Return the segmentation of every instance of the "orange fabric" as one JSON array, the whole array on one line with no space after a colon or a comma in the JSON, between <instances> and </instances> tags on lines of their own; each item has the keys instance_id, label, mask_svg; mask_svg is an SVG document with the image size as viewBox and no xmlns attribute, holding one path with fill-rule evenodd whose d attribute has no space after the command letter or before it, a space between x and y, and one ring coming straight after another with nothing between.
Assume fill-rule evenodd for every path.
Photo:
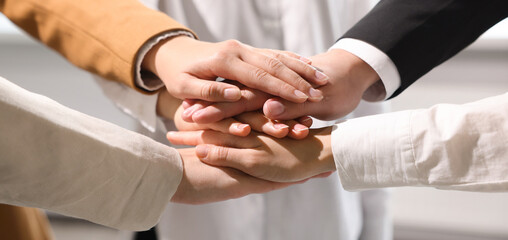
<instances>
[{"instance_id":1,"label":"orange fabric","mask_svg":"<svg viewBox=\"0 0 508 240\"><path fill-rule=\"evenodd\" d=\"M0 239L19 240L54 240L49 223L44 213L39 210L39 209L22 207L0 204Z\"/></svg>"},{"instance_id":2,"label":"orange fabric","mask_svg":"<svg viewBox=\"0 0 508 240\"><path fill-rule=\"evenodd\" d=\"M5 14L8 18L31 35L50 47L57 51L74 64L79 67L108 79L121 82L138 90L143 91L135 86L135 67L137 52L145 42L156 35L169 31L178 30L191 31L163 13L147 8L137 0L88 0L84 1L66 0L0 0L0 11Z\"/></svg>"}]
</instances>

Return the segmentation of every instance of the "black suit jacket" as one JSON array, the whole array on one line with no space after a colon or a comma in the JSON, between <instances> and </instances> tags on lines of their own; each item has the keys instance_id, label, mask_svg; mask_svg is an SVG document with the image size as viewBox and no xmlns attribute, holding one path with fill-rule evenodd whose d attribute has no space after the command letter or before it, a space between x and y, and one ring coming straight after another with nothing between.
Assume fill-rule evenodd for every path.
<instances>
[{"instance_id":1,"label":"black suit jacket","mask_svg":"<svg viewBox=\"0 0 508 240\"><path fill-rule=\"evenodd\" d=\"M447 60L476 40L479 36L491 27L508 16L508 0L382 0L361 20L346 33L342 38L352 38L364 41L376 47L388 55L396 66L401 78L401 86L392 96L396 96L418 79L436 66Z\"/></svg>"}]
</instances>

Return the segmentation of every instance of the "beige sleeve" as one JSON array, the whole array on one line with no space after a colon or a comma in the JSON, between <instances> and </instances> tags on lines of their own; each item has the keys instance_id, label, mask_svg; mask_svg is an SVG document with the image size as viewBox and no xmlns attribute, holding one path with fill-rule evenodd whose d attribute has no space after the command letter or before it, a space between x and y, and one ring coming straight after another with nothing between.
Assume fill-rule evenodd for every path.
<instances>
[{"instance_id":1,"label":"beige sleeve","mask_svg":"<svg viewBox=\"0 0 508 240\"><path fill-rule=\"evenodd\" d=\"M148 229L157 223L162 212L176 190L182 177L182 164L179 154L176 150L138 134L67 108L50 99L27 91L0 77L0 202L9 204L42 208L116 228L134 230Z\"/></svg>"}]
</instances>

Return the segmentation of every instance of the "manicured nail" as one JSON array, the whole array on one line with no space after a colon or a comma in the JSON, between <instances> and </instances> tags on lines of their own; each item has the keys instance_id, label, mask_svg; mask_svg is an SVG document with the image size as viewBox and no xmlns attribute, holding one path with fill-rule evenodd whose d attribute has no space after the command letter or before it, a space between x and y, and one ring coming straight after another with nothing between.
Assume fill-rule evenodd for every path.
<instances>
[{"instance_id":1,"label":"manicured nail","mask_svg":"<svg viewBox=\"0 0 508 240\"><path fill-rule=\"evenodd\" d=\"M185 101L182 102L182 107L185 109L190 108L188 107L192 106L189 102Z\"/></svg>"},{"instance_id":2,"label":"manicured nail","mask_svg":"<svg viewBox=\"0 0 508 240\"><path fill-rule=\"evenodd\" d=\"M272 115L276 116L280 115L285 112L285 108L280 102L274 101L270 101L265 104L267 104L268 112Z\"/></svg>"},{"instance_id":3,"label":"manicured nail","mask_svg":"<svg viewBox=\"0 0 508 240\"><path fill-rule=\"evenodd\" d=\"M241 130L243 130L247 128L248 127L250 126L247 124L237 124L236 127Z\"/></svg>"},{"instance_id":4,"label":"manicured nail","mask_svg":"<svg viewBox=\"0 0 508 240\"><path fill-rule=\"evenodd\" d=\"M312 62L312 60L308 58L302 56L301 55L299 59L307 64L309 64L309 66Z\"/></svg>"},{"instance_id":5,"label":"manicured nail","mask_svg":"<svg viewBox=\"0 0 508 240\"><path fill-rule=\"evenodd\" d=\"M302 123L305 123L312 122L312 118L307 116L300 119L301 124Z\"/></svg>"},{"instance_id":6,"label":"manicured nail","mask_svg":"<svg viewBox=\"0 0 508 240\"><path fill-rule=\"evenodd\" d=\"M307 99L308 97L307 95L302 92L298 90L294 90L294 93L298 98L302 98Z\"/></svg>"},{"instance_id":7,"label":"manicured nail","mask_svg":"<svg viewBox=\"0 0 508 240\"><path fill-rule=\"evenodd\" d=\"M304 131L309 129L309 128L303 125L299 124L298 124L294 126L293 131L299 132Z\"/></svg>"},{"instance_id":8,"label":"manicured nail","mask_svg":"<svg viewBox=\"0 0 508 240\"><path fill-rule=\"evenodd\" d=\"M228 88L224 90L224 98L228 100L237 100L241 98L241 91L240 93L239 89L233 88Z\"/></svg>"},{"instance_id":9,"label":"manicured nail","mask_svg":"<svg viewBox=\"0 0 508 240\"><path fill-rule=\"evenodd\" d=\"M206 158L208 154L209 149L207 145L198 145L196 148L196 155L200 158Z\"/></svg>"},{"instance_id":10,"label":"manicured nail","mask_svg":"<svg viewBox=\"0 0 508 240\"><path fill-rule=\"evenodd\" d=\"M284 124L279 123L275 123L274 125L273 123L273 127L277 130L286 129L284 128L288 128L290 127Z\"/></svg>"},{"instance_id":11,"label":"manicured nail","mask_svg":"<svg viewBox=\"0 0 508 240\"><path fill-rule=\"evenodd\" d=\"M198 107L198 105L194 105L184 110L182 114L185 116L191 116L193 113Z\"/></svg>"},{"instance_id":12,"label":"manicured nail","mask_svg":"<svg viewBox=\"0 0 508 240\"><path fill-rule=\"evenodd\" d=\"M316 70L315 74L316 78L318 84L324 84L328 83L329 77L327 75L320 71L316 69Z\"/></svg>"},{"instance_id":13,"label":"manicured nail","mask_svg":"<svg viewBox=\"0 0 508 240\"><path fill-rule=\"evenodd\" d=\"M317 90L313 88L312 87L309 91L309 93L310 97L314 100L319 100L323 99L323 95L321 91L319 90Z\"/></svg>"}]
</instances>

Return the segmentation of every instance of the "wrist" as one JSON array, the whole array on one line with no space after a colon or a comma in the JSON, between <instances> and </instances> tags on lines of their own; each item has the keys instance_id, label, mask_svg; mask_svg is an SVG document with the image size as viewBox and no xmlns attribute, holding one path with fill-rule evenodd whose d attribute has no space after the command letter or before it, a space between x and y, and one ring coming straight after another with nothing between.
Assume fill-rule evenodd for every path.
<instances>
[{"instance_id":1,"label":"wrist","mask_svg":"<svg viewBox=\"0 0 508 240\"><path fill-rule=\"evenodd\" d=\"M336 166L333 157L333 153L331 143L331 137L332 127L325 127L327 128L318 129L314 136L322 143L322 149L318 158L318 161L320 172L325 172L334 171L336 170Z\"/></svg>"},{"instance_id":2,"label":"wrist","mask_svg":"<svg viewBox=\"0 0 508 240\"><path fill-rule=\"evenodd\" d=\"M194 41L196 40L185 35L180 35L168 38L161 41L155 45L148 51L143 60L141 64L141 69L149 71L160 77L160 70L162 66L166 68L171 65L166 63L167 60L165 56L169 53L174 59L179 59L179 58L176 52L178 49L182 49L185 47L182 45L190 41Z\"/></svg>"},{"instance_id":3,"label":"wrist","mask_svg":"<svg viewBox=\"0 0 508 240\"><path fill-rule=\"evenodd\" d=\"M333 49L325 53L332 55L332 58L337 60L332 61L332 63L339 64L337 63L344 64L347 72L347 79L349 79L351 85L358 90L362 95L370 87L377 82L380 78L376 71L368 64L360 58L353 54L347 51L340 49Z\"/></svg>"},{"instance_id":4,"label":"wrist","mask_svg":"<svg viewBox=\"0 0 508 240\"><path fill-rule=\"evenodd\" d=\"M168 93L166 89L162 89L158 94L157 102L156 107L156 112L158 116L163 117L167 119L173 120L175 119L175 115L178 109L182 102L182 100L175 98Z\"/></svg>"}]
</instances>

